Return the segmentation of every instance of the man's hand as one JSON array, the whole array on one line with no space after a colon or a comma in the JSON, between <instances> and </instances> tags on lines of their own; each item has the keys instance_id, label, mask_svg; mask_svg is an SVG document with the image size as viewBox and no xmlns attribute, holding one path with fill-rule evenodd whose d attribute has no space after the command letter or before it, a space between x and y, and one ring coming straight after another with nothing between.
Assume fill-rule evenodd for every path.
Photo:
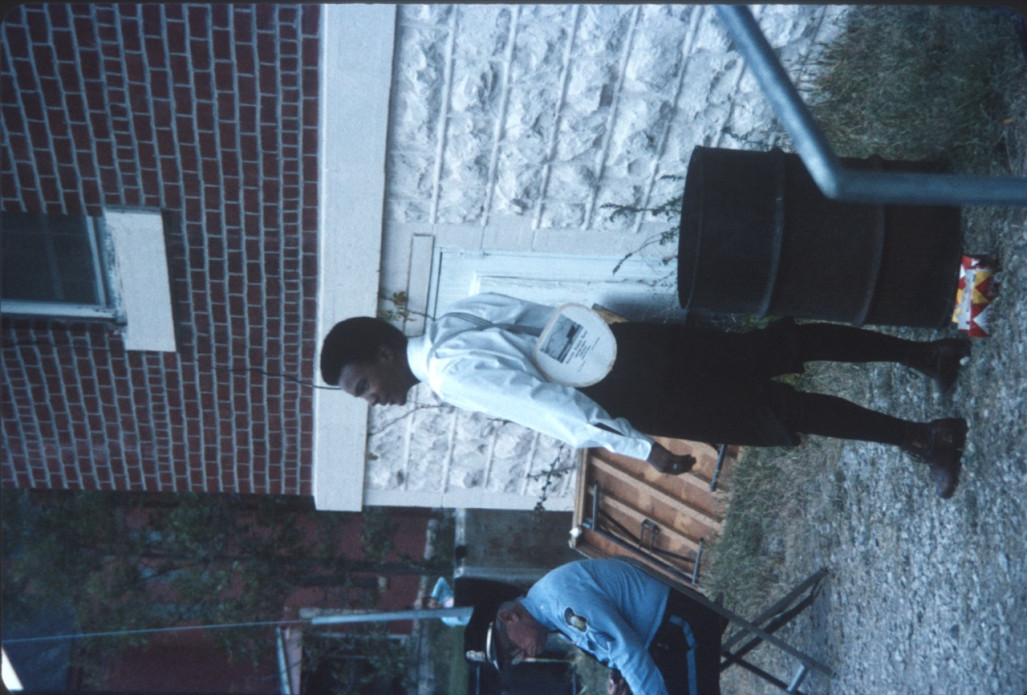
<instances>
[{"instance_id":1,"label":"man's hand","mask_svg":"<svg viewBox=\"0 0 1027 695\"><path fill-rule=\"evenodd\" d=\"M674 454L658 443L654 442L649 456L647 460L658 472L669 474L679 474L687 472L693 467L696 461L694 457L690 455L678 455Z\"/></svg>"},{"instance_id":2,"label":"man's hand","mask_svg":"<svg viewBox=\"0 0 1027 695\"><path fill-rule=\"evenodd\" d=\"M608 695L632 695L632 692L626 681L620 675L618 671L612 671L607 682L606 689Z\"/></svg>"}]
</instances>

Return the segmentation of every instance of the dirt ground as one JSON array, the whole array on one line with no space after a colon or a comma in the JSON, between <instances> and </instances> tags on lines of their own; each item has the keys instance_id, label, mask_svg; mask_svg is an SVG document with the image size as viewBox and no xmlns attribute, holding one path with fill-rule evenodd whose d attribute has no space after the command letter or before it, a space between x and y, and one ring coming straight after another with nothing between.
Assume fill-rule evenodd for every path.
<instances>
[{"instance_id":1,"label":"dirt ground","mask_svg":"<svg viewBox=\"0 0 1027 695\"><path fill-rule=\"evenodd\" d=\"M823 566L831 572L815 605L797 620L797 629L787 634L834 669L835 676L809 675L802 691L838 695L880 693L1024 695L1027 689L1027 413L1027 208L965 208L964 250L998 255L1002 266L1000 297L992 304L991 337L973 340L972 356L951 393L943 395L922 376L895 366L849 366L810 373L813 387L917 421L962 414L971 426L961 485L951 501L932 497L925 466L915 464L895 449L878 445L810 441L798 453L809 467L804 511L780 538L781 580L795 582ZM779 692L747 676L724 676L724 693ZM956 334L954 330L891 329L895 334L922 339ZM788 680L795 664L764 655L761 660ZM1022 141L1010 153L1012 168L1022 176L1027 172ZM1026 123L1022 100L1016 123Z\"/></svg>"}]
</instances>

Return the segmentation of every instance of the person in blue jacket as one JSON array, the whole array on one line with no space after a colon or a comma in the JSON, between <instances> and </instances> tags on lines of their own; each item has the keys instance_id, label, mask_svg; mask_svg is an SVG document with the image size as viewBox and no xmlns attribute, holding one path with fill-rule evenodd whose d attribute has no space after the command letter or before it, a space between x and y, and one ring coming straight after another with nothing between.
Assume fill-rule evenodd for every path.
<instances>
[{"instance_id":1,"label":"person in blue jacket","mask_svg":"<svg viewBox=\"0 0 1027 695\"><path fill-rule=\"evenodd\" d=\"M476 607L465 633L465 655L469 662L486 663L501 672L514 664L543 656L555 639L568 641L614 670L606 687L610 695L719 695L720 637L726 623L716 613L698 607L681 594L621 558L605 558L572 562L546 573L523 597L496 603L485 600Z\"/></svg>"}]
</instances>

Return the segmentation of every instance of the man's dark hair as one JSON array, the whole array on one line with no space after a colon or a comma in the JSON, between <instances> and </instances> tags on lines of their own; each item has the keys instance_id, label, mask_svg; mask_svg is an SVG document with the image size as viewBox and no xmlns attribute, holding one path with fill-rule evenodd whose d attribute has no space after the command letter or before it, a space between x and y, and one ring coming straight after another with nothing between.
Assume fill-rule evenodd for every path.
<instances>
[{"instance_id":1,"label":"man's dark hair","mask_svg":"<svg viewBox=\"0 0 1027 695\"><path fill-rule=\"evenodd\" d=\"M323 340L320 361L321 378L328 384L337 385L343 368L348 364L373 362L377 356L378 349L384 345L400 353L405 351L407 339L399 329L382 320L368 317L355 317L337 323Z\"/></svg>"}]
</instances>

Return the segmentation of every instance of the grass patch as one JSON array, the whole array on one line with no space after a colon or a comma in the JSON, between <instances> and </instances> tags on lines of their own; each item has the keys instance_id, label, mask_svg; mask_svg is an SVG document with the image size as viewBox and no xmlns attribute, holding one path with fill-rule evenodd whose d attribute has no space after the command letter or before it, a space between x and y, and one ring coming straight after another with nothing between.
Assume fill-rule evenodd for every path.
<instances>
[{"instance_id":1,"label":"grass patch","mask_svg":"<svg viewBox=\"0 0 1027 695\"><path fill-rule=\"evenodd\" d=\"M1009 107L1017 101L1027 78L1024 56L1017 44L1013 24L1009 17L987 9L966 7L923 7L904 5L900 6L856 6L849 11L844 32L821 56L816 76L806 91L810 107L831 143L842 156L865 157L875 154L894 159L926 159L948 161L957 172L992 174L1009 171L1008 151L1011 137L1022 138Z\"/></svg>"},{"instance_id":2,"label":"grass patch","mask_svg":"<svg viewBox=\"0 0 1027 695\"><path fill-rule=\"evenodd\" d=\"M815 504L812 497L823 495L824 485L811 482L822 477L821 472L825 462L837 459L840 443L815 436L796 448L750 448L743 451L731 483L731 494L722 531L708 546L710 564L702 581L703 588L711 595L723 594L726 606L744 616L753 616L786 587L789 579L781 569L788 561L790 549L804 540L794 537L794 529L802 526ZM818 382L822 377L844 385L847 370L826 367L818 371ZM796 384L799 389L808 387L809 377L804 377Z\"/></svg>"}]
</instances>

